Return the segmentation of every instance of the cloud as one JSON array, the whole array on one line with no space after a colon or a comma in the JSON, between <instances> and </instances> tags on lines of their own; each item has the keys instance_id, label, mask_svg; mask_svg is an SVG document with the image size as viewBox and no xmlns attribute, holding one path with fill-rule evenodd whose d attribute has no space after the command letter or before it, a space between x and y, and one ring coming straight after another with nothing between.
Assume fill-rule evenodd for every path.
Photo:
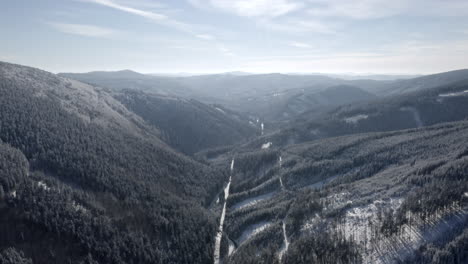
<instances>
[{"instance_id":1,"label":"cloud","mask_svg":"<svg viewBox=\"0 0 468 264\"><path fill-rule=\"evenodd\" d=\"M306 33L311 32L325 34L336 34L336 31L333 29L331 24L327 24L323 22L315 20L307 19L287 19L282 21L278 21L269 19L259 20L258 23L260 26L270 30L279 31L290 33Z\"/></svg>"},{"instance_id":2,"label":"cloud","mask_svg":"<svg viewBox=\"0 0 468 264\"><path fill-rule=\"evenodd\" d=\"M459 16L468 15L468 2L463 0L444 1L440 0L394 0L390 1L386 0L356 0L352 1L346 0L308 0L307 13L314 17L331 17L336 18L363 19L373 19L389 17L398 15L421 16Z\"/></svg>"},{"instance_id":3,"label":"cloud","mask_svg":"<svg viewBox=\"0 0 468 264\"><path fill-rule=\"evenodd\" d=\"M292 41L294 42L289 42L288 45L293 47L307 49L312 48L312 46L306 43L298 42Z\"/></svg>"},{"instance_id":4,"label":"cloud","mask_svg":"<svg viewBox=\"0 0 468 264\"><path fill-rule=\"evenodd\" d=\"M78 0L80 1L93 3L97 4L118 10L145 18L150 20L161 25L162 25L176 29L180 31L188 33L194 36L200 35L199 30L199 26L182 22L171 18L163 14L157 12L149 11L144 10L131 7L117 3L115 0Z\"/></svg>"},{"instance_id":5,"label":"cloud","mask_svg":"<svg viewBox=\"0 0 468 264\"><path fill-rule=\"evenodd\" d=\"M47 23L56 29L64 33L84 36L89 37L97 37L106 38L114 36L119 32L117 31L112 29L91 25L79 24L57 23Z\"/></svg>"},{"instance_id":6,"label":"cloud","mask_svg":"<svg viewBox=\"0 0 468 264\"><path fill-rule=\"evenodd\" d=\"M188 0L191 4L199 8L205 8L209 7L221 10L227 12L235 14L239 16L254 17L272 17L281 16L297 10L303 7L302 3L298 1L292 0L210 0L203 2L199 0Z\"/></svg>"}]
</instances>

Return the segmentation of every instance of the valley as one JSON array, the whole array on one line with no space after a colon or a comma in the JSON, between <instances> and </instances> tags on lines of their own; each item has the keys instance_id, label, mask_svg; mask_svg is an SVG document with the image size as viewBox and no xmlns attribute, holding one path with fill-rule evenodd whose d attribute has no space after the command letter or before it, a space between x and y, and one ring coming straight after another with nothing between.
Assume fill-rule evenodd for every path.
<instances>
[{"instance_id":1,"label":"valley","mask_svg":"<svg viewBox=\"0 0 468 264\"><path fill-rule=\"evenodd\" d=\"M51 259L63 263L336 263L461 263L468 259L466 245L468 234L468 122L468 82L457 73L447 73L447 79L438 75L439 85L423 87L431 75L396 81L345 80L314 76L241 76L155 77L127 71L85 74L54 74L24 66L0 62L0 223L0 259L5 256L45 263ZM258 94L249 94L253 108L266 95L261 92L278 85L277 97L290 93L289 102L267 110L237 107L232 104L223 104L226 95L197 90L192 87L226 85L233 81L228 97L244 94L244 85L258 84ZM370 93L413 83L420 85L397 94ZM298 90L291 83L305 86Z\"/></svg>"}]
</instances>

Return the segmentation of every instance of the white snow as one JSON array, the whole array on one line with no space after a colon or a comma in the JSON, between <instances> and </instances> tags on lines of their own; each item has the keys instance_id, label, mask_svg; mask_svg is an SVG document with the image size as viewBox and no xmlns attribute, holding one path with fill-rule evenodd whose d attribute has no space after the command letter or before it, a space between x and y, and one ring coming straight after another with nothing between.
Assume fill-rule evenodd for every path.
<instances>
[{"instance_id":1,"label":"white snow","mask_svg":"<svg viewBox=\"0 0 468 264\"><path fill-rule=\"evenodd\" d=\"M251 206L252 206L264 200L270 199L275 193L276 192L272 192L268 193L256 196L242 201L232 206L232 207L234 210L241 209Z\"/></svg>"},{"instance_id":2,"label":"white snow","mask_svg":"<svg viewBox=\"0 0 468 264\"><path fill-rule=\"evenodd\" d=\"M253 237L257 234L263 231L270 226L271 226L272 223L269 221L263 221L256 224L254 224L250 226L244 230L238 241L239 243L238 242L239 245Z\"/></svg>"},{"instance_id":3,"label":"white snow","mask_svg":"<svg viewBox=\"0 0 468 264\"><path fill-rule=\"evenodd\" d=\"M262 121L261 126L261 135L265 134L264 133L264 124Z\"/></svg>"},{"instance_id":4,"label":"white snow","mask_svg":"<svg viewBox=\"0 0 468 264\"><path fill-rule=\"evenodd\" d=\"M85 208L85 207L78 203L74 201L72 203L72 207L76 210L74 211L85 213L89 211Z\"/></svg>"},{"instance_id":5,"label":"white snow","mask_svg":"<svg viewBox=\"0 0 468 264\"><path fill-rule=\"evenodd\" d=\"M464 195L466 197L468 197L468 192L465 192Z\"/></svg>"},{"instance_id":6,"label":"white snow","mask_svg":"<svg viewBox=\"0 0 468 264\"><path fill-rule=\"evenodd\" d=\"M224 189L224 197L225 199L220 219L220 222L217 234L215 238L215 243L214 260L214 264L219 264L220 262L220 251L221 243L223 232L223 227L225 219L226 211L226 206L227 200L229 196L229 191L232 178L232 174L229 178L229 182L228 183ZM231 175L234 168L234 159L232 159L230 167L231 171Z\"/></svg>"},{"instance_id":7,"label":"white snow","mask_svg":"<svg viewBox=\"0 0 468 264\"><path fill-rule=\"evenodd\" d=\"M268 142L264 144L263 144L261 148L262 149L267 149L271 147L272 146L272 142Z\"/></svg>"},{"instance_id":8,"label":"white snow","mask_svg":"<svg viewBox=\"0 0 468 264\"><path fill-rule=\"evenodd\" d=\"M367 119L368 117L369 116L364 114L361 114L357 115L345 118L344 120L346 123L355 124L359 122L361 120Z\"/></svg>"},{"instance_id":9,"label":"white snow","mask_svg":"<svg viewBox=\"0 0 468 264\"><path fill-rule=\"evenodd\" d=\"M465 91L453 93L439 94L440 97L451 97L460 96L464 95L468 93L468 90L465 90Z\"/></svg>"},{"instance_id":10,"label":"white snow","mask_svg":"<svg viewBox=\"0 0 468 264\"><path fill-rule=\"evenodd\" d=\"M50 189L51 188L47 186L43 181L40 181L37 183L38 187L39 187L46 191L49 191Z\"/></svg>"},{"instance_id":11,"label":"white snow","mask_svg":"<svg viewBox=\"0 0 468 264\"><path fill-rule=\"evenodd\" d=\"M231 173L233 171L234 167L235 160L233 159L232 159L230 167Z\"/></svg>"},{"instance_id":12,"label":"white snow","mask_svg":"<svg viewBox=\"0 0 468 264\"><path fill-rule=\"evenodd\" d=\"M279 254L279 258L280 264L282 259L283 256L287 251L289 247L289 243L286 232L286 226L284 222L284 220L282 224L282 225L284 241L283 245L280 250Z\"/></svg>"},{"instance_id":13,"label":"white snow","mask_svg":"<svg viewBox=\"0 0 468 264\"><path fill-rule=\"evenodd\" d=\"M225 111L220 108L216 107L215 107L219 112L220 110L220 112L225 114Z\"/></svg>"},{"instance_id":14,"label":"white snow","mask_svg":"<svg viewBox=\"0 0 468 264\"><path fill-rule=\"evenodd\" d=\"M232 255L232 254L235 250L235 246L233 242L230 240L228 240L228 256Z\"/></svg>"}]
</instances>

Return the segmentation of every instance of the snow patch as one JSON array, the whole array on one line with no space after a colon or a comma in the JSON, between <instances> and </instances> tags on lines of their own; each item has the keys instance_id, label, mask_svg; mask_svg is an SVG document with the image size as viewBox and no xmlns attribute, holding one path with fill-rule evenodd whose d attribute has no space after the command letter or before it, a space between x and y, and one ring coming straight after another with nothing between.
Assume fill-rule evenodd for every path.
<instances>
[{"instance_id":1,"label":"snow patch","mask_svg":"<svg viewBox=\"0 0 468 264\"><path fill-rule=\"evenodd\" d=\"M282 226L283 232L284 242L280 250L279 254L279 258L280 264L282 259L283 256L287 251L289 247L289 242L287 236L286 230L286 226L283 220Z\"/></svg>"},{"instance_id":2,"label":"snow patch","mask_svg":"<svg viewBox=\"0 0 468 264\"><path fill-rule=\"evenodd\" d=\"M439 97L449 97L462 96L467 94L468 92L468 90L465 90L465 91L453 93L439 94Z\"/></svg>"},{"instance_id":3,"label":"snow patch","mask_svg":"<svg viewBox=\"0 0 468 264\"><path fill-rule=\"evenodd\" d=\"M261 146L261 149L267 149L271 147L272 146L272 142L268 142L264 144Z\"/></svg>"},{"instance_id":4,"label":"snow patch","mask_svg":"<svg viewBox=\"0 0 468 264\"><path fill-rule=\"evenodd\" d=\"M221 112L221 113L226 114L225 111L220 108L216 107L214 108L216 109Z\"/></svg>"},{"instance_id":5,"label":"snow patch","mask_svg":"<svg viewBox=\"0 0 468 264\"><path fill-rule=\"evenodd\" d=\"M37 184L37 186L41 188L46 191L49 191L50 189L50 187L46 186L48 185L43 182L44 181L39 181Z\"/></svg>"},{"instance_id":6,"label":"snow patch","mask_svg":"<svg viewBox=\"0 0 468 264\"><path fill-rule=\"evenodd\" d=\"M232 207L234 210L241 209L251 206L252 206L264 200L270 199L275 193L276 192L269 192L271 193L264 194L250 198L249 198L238 203L232 206Z\"/></svg>"},{"instance_id":7,"label":"snow patch","mask_svg":"<svg viewBox=\"0 0 468 264\"><path fill-rule=\"evenodd\" d=\"M347 123L352 124L356 124L361 120L367 119L368 117L369 116L364 114L361 114L357 115L345 118L344 121Z\"/></svg>"},{"instance_id":8,"label":"snow patch","mask_svg":"<svg viewBox=\"0 0 468 264\"><path fill-rule=\"evenodd\" d=\"M263 231L272 225L273 224L269 221L262 221L262 222L255 224L252 225L245 229L238 241L239 243L238 242L239 245L248 240L257 234Z\"/></svg>"}]
</instances>

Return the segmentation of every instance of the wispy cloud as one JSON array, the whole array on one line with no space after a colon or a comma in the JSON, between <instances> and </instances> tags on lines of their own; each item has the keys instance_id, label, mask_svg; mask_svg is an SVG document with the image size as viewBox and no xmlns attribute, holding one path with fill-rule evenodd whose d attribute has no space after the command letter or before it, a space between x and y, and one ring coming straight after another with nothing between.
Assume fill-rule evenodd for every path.
<instances>
[{"instance_id":1,"label":"wispy cloud","mask_svg":"<svg viewBox=\"0 0 468 264\"><path fill-rule=\"evenodd\" d=\"M77 35L89 37L95 37L106 38L114 36L118 34L118 31L111 29L97 26L93 25L77 24L61 23L51 22L47 23L56 29L64 33Z\"/></svg>"},{"instance_id":2,"label":"wispy cloud","mask_svg":"<svg viewBox=\"0 0 468 264\"><path fill-rule=\"evenodd\" d=\"M210 7L241 16L252 17L260 17L258 16L272 17L281 16L297 10L303 7L302 3L298 1L292 0L210 0L206 1L194 0L188 0L191 4L199 8L208 8Z\"/></svg>"},{"instance_id":3,"label":"wispy cloud","mask_svg":"<svg viewBox=\"0 0 468 264\"><path fill-rule=\"evenodd\" d=\"M352 1L346 0L309 0L307 7L308 13L315 17L330 17L339 18L362 19L372 19L388 17L399 15L422 16L461 16L468 15L468 2L464 0L443 1L441 0L394 0L390 1L386 0L356 0Z\"/></svg>"},{"instance_id":4,"label":"wispy cloud","mask_svg":"<svg viewBox=\"0 0 468 264\"><path fill-rule=\"evenodd\" d=\"M135 15L148 19L154 22L165 26L170 27L183 32L188 33L195 37L200 34L199 29L200 26L182 22L176 19L171 18L164 14L152 11L148 11L132 7L125 5L119 3L114 0L78 0L84 2L88 2L101 5ZM205 35L204 33L200 35Z\"/></svg>"}]
</instances>

